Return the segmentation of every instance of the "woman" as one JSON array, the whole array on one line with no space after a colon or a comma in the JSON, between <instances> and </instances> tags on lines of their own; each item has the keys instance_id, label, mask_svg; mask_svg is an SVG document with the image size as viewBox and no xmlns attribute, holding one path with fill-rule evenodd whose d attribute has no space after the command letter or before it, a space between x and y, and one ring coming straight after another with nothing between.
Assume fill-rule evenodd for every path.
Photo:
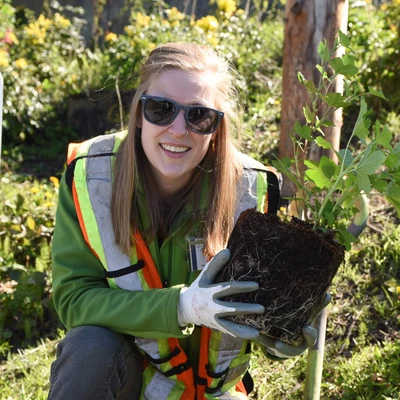
<instances>
[{"instance_id":1,"label":"woman","mask_svg":"<svg viewBox=\"0 0 400 400\"><path fill-rule=\"evenodd\" d=\"M197 45L169 43L155 48L142 66L140 85L133 100L128 131L113 135L101 136L69 148L68 167L60 187L58 211L52 250L54 303L61 320L70 330L57 349L57 360L52 364L50 399L200 399L204 398L247 399L242 379L248 369L252 339L262 342L270 358L288 358L302 353L306 348L296 348L263 336L255 329L237 324L223 317L227 315L259 313L264 311L262 305L224 302L218 299L229 294L258 290L255 282L232 282L213 284L215 277L231 256L224 250L237 217L246 209L256 207L261 211L267 211L267 168L234 149L232 138L240 130L233 76L228 64L211 49ZM307 346L314 344L316 334L314 328L304 327Z\"/></svg>"}]
</instances>

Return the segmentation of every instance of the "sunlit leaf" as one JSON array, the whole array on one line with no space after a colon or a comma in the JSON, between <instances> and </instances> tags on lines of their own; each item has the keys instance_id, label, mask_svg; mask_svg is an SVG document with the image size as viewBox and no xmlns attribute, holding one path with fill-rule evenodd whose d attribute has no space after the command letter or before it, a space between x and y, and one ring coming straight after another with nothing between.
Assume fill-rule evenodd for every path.
<instances>
[{"instance_id":1,"label":"sunlit leaf","mask_svg":"<svg viewBox=\"0 0 400 400\"><path fill-rule=\"evenodd\" d=\"M347 104L345 100L345 97L343 96L339 93L330 92L325 96L323 97L327 104L333 107L337 108L346 106Z\"/></svg>"},{"instance_id":2,"label":"sunlit leaf","mask_svg":"<svg viewBox=\"0 0 400 400\"><path fill-rule=\"evenodd\" d=\"M369 93L375 96L379 97L383 99L388 100L385 96L382 91L373 89L372 87L368 86L368 93Z\"/></svg>"},{"instance_id":3,"label":"sunlit leaf","mask_svg":"<svg viewBox=\"0 0 400 400\"><path fill-rule=\"evenodd\" d=\"M35 231L36 224L35 219L30 216L28 216L26 222L29 229L33 231L34 229Z\"/></svg>"},{"instance_id":4,"label":"sunlit leaf","mask_svg":"<svg viewBox=\"0 0 400 400\"><path fill-rule=\"evenodd\" d=\"M333 147L331 143L325 139L320 136L318 136L315 140L318 145L319 146L325 149L332 149Z\"/></svg>"}]
</instances>

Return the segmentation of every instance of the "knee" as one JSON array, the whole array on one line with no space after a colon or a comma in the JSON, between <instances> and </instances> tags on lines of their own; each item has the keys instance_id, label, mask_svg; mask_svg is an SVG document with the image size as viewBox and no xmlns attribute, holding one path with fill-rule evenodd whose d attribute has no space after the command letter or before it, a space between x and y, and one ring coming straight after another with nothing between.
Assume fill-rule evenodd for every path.
<instances>
[{"instance_id":1,"label":"knee","mask_svg":"<svg viewBox=\"0 0 400 400\"><path fill-rule=\"evenodd\" d=\"M76 364L81 367L86 364L92 368L98 365L103 364L103 360L109 362L118 351L118 349L122 348L126 342L125 337L113 331L103 327L95 326L80 326L69 331L66 336L59 344L57 350L57 356L68 358L70 364Z\"/></svg>"},{"instance_id":2,"label":"knee","mask_svg":"<svg viewBox=\"0 0 400 400\"><path fill-rule=\"evenodd\" d=\"M57 358L52 364L50 380L51 384L51 398L73 398L66 393L75 393L74 398L117 398L114 396L108 397L110 393L118 394L118 399L133 398L139 398L143 369L143 358L129 339L124 336L106 328L94 326L83 326L72 329L60 343L57 348ZM133 392L135 396L131 397Z\"/></svg>"}]
</instances>

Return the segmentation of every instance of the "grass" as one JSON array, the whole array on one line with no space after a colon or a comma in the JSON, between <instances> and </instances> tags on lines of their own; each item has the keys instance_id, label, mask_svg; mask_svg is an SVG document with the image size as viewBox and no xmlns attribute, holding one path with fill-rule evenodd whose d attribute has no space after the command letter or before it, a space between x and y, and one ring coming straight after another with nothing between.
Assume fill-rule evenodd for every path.
<instances>
[{"instance_id":1,"label":"grass","mask_svg":"<svg viewBox=\"0 0 400 400\"><path fill-rule=\"evenodd\" d=\"M0 365L0 400L45 400L48 396L50 370L51 364L55 357L55 346L58 340L42 340L41 344L36 347L18 351L18 353L10 354L7 360ZM64 335L60 331L60 338Z\"/></svg>"}]
</instances>

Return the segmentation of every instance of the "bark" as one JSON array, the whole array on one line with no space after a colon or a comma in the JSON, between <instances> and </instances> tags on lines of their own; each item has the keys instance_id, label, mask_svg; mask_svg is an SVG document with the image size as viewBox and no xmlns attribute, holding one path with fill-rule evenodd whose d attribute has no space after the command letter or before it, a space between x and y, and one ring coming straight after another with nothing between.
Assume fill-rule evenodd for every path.
<instances>
[{"instance_id":1,"label":"bark","mask_svg":"<svg viewBox=\"0 0 400 400\"><path fill-rule=\"evenodd\" d=\"M304 123L303 107L307 104L308 95L306 91L298 81L297 76L298 71L302 72L306 79L311 80L317 85L319 80L319 73L315 67L320 61L317 51L319 42L326 38L329 49L332 48L338 31L347 32L348 6L348 0L287 0L285 13L286 19L284 42L283 67L283 87L279 153L279 157L287 156L291 158L293 154L293 145L289 136L296 121ZM332 114L329 118L334 122L335 126L324 130L326 140L330 141L336 150L339 149L340 137L340 132L342 124L342 113L341 109ZM334 152L313 147L306 158L317 160L324 154L334 159ZM295 192L295 186L285 179L282 190L282 196L293 196ZM335 92L342 92L343 80L337 79L331 90Z\"/></svg>"}]
</instances>

